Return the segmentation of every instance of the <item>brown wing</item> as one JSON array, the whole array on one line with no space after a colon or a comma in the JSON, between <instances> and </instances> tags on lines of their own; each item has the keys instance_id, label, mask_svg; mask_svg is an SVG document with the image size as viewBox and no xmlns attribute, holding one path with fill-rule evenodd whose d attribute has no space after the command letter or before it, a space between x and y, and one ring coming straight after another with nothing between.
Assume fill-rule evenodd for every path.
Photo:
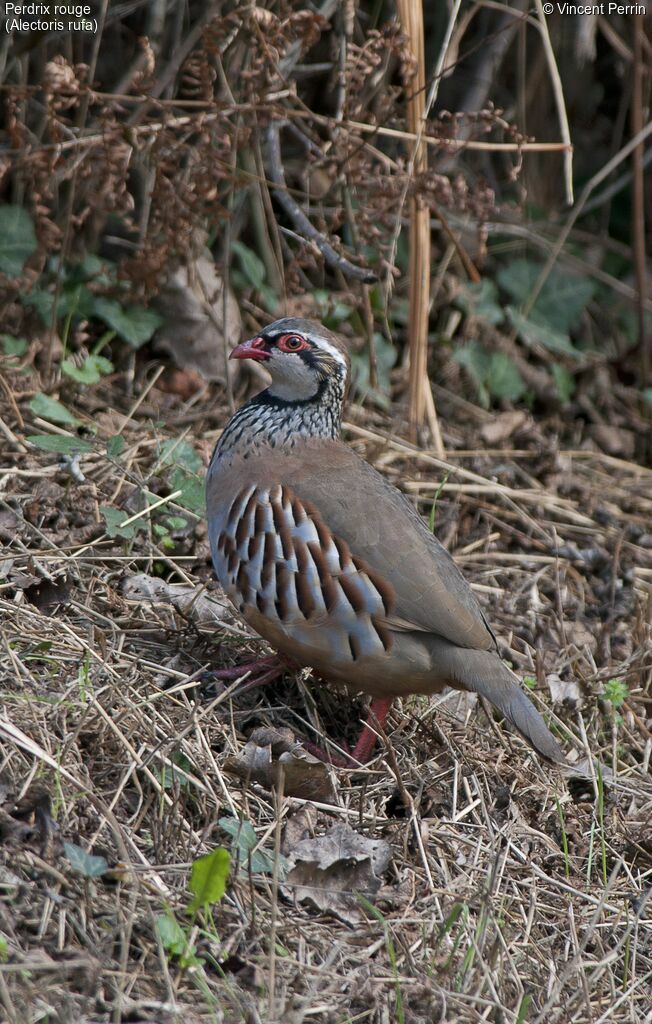
<instances>
[{"instance_id":1,"label":"brown wing","mask_svg":"<svg viewBox=\"0 0 652 1024\"><path fill-rule=\"evenodd\" d=\"M347 544L353 556L363 560L378 577L385 579L395 593L395 607L387 622L395 628L434 633L461 647L483 650L494 649L495 641L472 591L451 557L427 528L411 504L374 469L343 444L324 441L297 442L293 455L270 450L265 472L290 486L300 499L315 507L331 533Z\"/></svg>"}]
</instances>

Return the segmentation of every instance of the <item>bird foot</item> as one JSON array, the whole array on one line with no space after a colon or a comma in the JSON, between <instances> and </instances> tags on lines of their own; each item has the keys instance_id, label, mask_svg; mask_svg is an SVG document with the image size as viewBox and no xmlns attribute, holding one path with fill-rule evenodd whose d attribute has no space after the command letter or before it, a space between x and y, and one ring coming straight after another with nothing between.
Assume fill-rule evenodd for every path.
<instances>
[{"instance_id":1,"label":"bird foot","mask_svg":"<svg viewBox=\"0 0 652 1024\"><path fill-rule=\"evenodd\" d=\"M232 693L234 697L271 682L283 675L288 669L293 670L298 667L289 659L279 655L268 655L232 666L208 671L202 674L202 680L209 684L222 684L222 686L242 680L242 684Z\"/></svg>"},{"instance_id":2,"label":"bird foot","mask_svg":"<svg viewBox=\"0 0 652 1024\"><path fill-rule=\"evenodd\" d=\"M355 768L366 764L371 758L378 736L377 728L383 726L394 698L374 699L371 703L365 723L353 750L349 752L348 747L345 741L342 746L345 752L343 756L325 751L317 745L305 740L302 744L309 753L328 764L343 768Z\"/></svg>"},{"instance_id":3,"label":"bird foot","mask_svg":"<svg viewBox=\"0 0 652 1024\"><path fill-rule=\"evenodd\" d=\"M252 672L262 674L263 670L267 671L268 669L276 666L280 666L280 660L278 656L274 655L270 655L240 663L233 666L210 670L204 674L212 679L217 679L225 681L229 681L241 678L247 674Z\"/></svg>"}]
</instances>

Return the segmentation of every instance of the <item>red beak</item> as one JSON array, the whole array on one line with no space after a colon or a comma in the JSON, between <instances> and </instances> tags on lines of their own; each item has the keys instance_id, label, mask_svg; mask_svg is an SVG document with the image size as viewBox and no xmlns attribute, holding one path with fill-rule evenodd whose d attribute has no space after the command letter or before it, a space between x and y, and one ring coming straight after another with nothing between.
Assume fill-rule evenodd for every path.
<instances>
[{"instance_id":1,"label":"red beak","mask_svg":"<svg viewBox=\"0 0 652 1024\"><path fill-rule=\"evenodd\" d=\"M244 342L233 349L230 354L229 358L234 359L252 359L260 361L268 359L270 354L265 347L265 342L263 338L259 336Z\"/></svg>"}]
</instances>

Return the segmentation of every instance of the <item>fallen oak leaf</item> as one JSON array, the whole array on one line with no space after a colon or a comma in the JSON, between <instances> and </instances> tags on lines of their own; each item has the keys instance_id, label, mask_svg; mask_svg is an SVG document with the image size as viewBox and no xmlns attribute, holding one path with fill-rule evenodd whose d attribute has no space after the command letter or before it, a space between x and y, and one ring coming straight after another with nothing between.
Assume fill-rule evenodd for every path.
<instances>
[{"instance_id":1,"label":"fallen oak leaf","mask_svg":"<svg viewBox=\"0 0 652 1024\"><path fill-rule=\"evenodd\" d=\"M370 901L380 888L383 874L391 861L391 847L383 840L374 840L361 835L347 825L338 824L332 827L325 835L302 840L288 855L288 872L286 882L280 886L283 894L297 902L308 902L322 912L328 912L354 927L366 918L359 899L360 893Z\"/></svg>"},{"instance_id":2,"label":"fallen oak leaf","mask_svg":"<svg viewBox=\"0 0 652 1024\"><path fill-rule=\"evenodd\" d=\"M260 728L253 731L244 747L236 756L228 758L224 766L226 771L246 781L253 781L268 789L279 788L281 772L283 776L283 793L288 796L329 803L333 801L335 793L329 768L303 748L289 729Z\"/></svg>"}]
</instances>

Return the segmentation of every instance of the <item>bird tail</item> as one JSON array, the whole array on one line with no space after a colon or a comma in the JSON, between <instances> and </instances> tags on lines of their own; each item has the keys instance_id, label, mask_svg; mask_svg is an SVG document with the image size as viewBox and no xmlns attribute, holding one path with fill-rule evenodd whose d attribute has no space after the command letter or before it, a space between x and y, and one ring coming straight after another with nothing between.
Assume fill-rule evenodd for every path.
<instances>
[{"instance_id":1,"label":"bird tail","mask_svg":"<svg viewBox=\"0 0 652 1024\"><path fill-rule=\"evenodd\" d=\"M457 648L458 670L455 675L457 685L483 696L510 721L537 752L553 762L565 763L565 757L559 744L546 725L544 720L522 688L517 678L500 659L497 654L487 651L481 651Z\"/></svg>"}]
</instances>

